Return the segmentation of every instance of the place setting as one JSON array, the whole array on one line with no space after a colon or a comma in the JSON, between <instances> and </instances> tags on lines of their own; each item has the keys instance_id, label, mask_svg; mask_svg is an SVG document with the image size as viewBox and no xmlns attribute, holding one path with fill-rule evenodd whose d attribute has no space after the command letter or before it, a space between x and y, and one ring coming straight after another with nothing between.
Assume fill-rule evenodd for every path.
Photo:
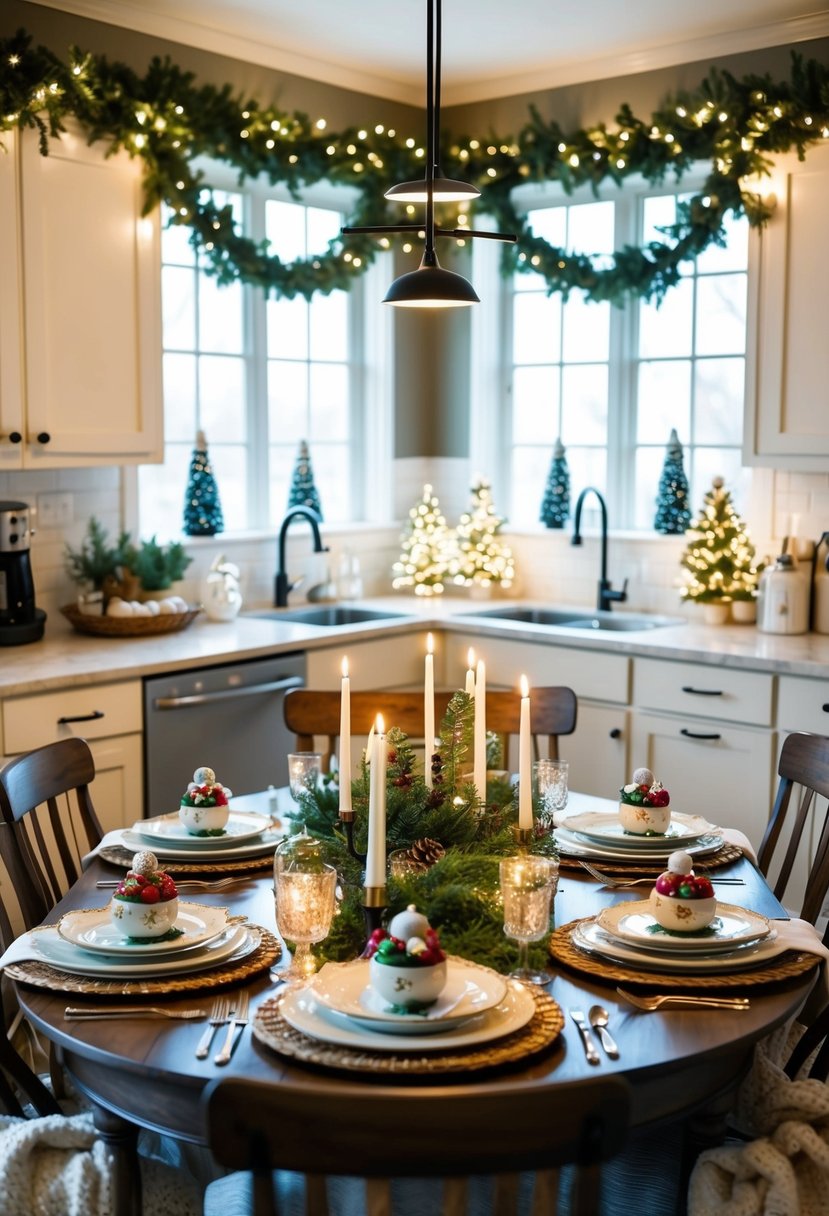
<instances>
[{"instance_id":1,"label":"place setting","mask_svg":"<svg viewBox=\"0 0 829 1216\"><path fill-rule=\"evenodd\" d=\"M11 978L33 986L63 992L112 996L161 994L208 988L245 979L273 965L281 955L281 945L271 932L221 908L180 899L175 882L153 853L144 849L133 856L131 866L105 906L67 911L56 924L39 926L16 939L0 959L0 966Z\"/></svg>"}]
</instances>

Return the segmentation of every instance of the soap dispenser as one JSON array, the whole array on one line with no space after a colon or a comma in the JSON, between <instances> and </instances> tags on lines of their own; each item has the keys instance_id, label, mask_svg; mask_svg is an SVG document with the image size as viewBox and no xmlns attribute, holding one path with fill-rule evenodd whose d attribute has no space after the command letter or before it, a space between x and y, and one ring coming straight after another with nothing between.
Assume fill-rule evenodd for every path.
<instances>
[{"instance_id":1,"label":"soap dispenser","mask_svg":"<svg viewBox=\"0 0 829 1216\"><path fill-rule=\"evenodd\" d=\"M758 588L757 626L761 632L792 635L806 633L809 627L809 583L805 572L798 568L793 557L785 552L776 558L773 566L763 571Z\"/></svg>"}]
</instances>

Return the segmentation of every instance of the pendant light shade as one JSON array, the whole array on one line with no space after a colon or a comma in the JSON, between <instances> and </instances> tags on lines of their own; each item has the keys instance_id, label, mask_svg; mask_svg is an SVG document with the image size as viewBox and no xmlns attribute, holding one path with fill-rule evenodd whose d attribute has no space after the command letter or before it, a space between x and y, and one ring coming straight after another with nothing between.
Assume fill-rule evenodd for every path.
<instances>
[{"instance_id":1,"label":"pendant light shade","mask_svg":"<svg viewBox=\"0 0 829 1216\"><path fill-rule=\"evenodd\" d=\"M424 252L420 267L397 278L389 288L383 302L399 307L416 308L443 308L468 306L480 302L479 298L470 283L459 274L442 269L433 250Z\"/></svg>"},{"instance_id":2,"label":"pendant light shade","mask_svg":"<svg viewBox=\"0 0 829 1216\"><path fill-rule=\"evenodd\" d=\"M433 181L432 195L434 202L441 203L470 201L480 196L480 192L474 185L458 180L436 175ZM384 197L392 201L406 203L426 203L428 195L428 178L396 184L386 191Z\"/></svg>"}]
</instances>

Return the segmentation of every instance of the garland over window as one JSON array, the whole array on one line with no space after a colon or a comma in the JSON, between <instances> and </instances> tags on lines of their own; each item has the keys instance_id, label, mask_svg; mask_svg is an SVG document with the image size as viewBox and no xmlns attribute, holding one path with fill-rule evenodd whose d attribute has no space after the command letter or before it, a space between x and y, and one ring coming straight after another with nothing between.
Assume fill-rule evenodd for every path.
<instances>
[{"instance_id":1,"label":"garland over window","mask_svg":"<svg viewBox=\"0 0 829 1216\"><path fill-rule=\"evenodd\" d=\"M744 213L752 225L763 225L770 211L755 188L758 177L769 172L773 155L796 149L802 160L807 146L829 137L829 67L793 54L791 80L776 83L768 76L737 77L713 70L693 93L677 94L645 121L624 104L614 122L567 133L532 107L529 120L516 137L467 137L443 147L440 160L447 174L473 182L482 190L473 210L493 216L498 228L518 233L518 242L504 251L505 270L523 269L543 275L551 293L582 289L591 300L660 299L679 279L682 265L713 243L725 244L724 220ZM242 236L228 208L218 205L193 163L205 155L232 165L242 179L261 175L297 196L303 187L323 180L358 188L358 201L347 222L357 226L397 223L401 208L382 197L391 184L423 175L424 145L378 122L373 128L329 132L325 122L233 96L230 86L197 85L193 74L155 57L142 78L125 65L72 48L68 63L21 31L0 43L0 130L37 127L43 154L70 115L85 128L90 142L104 139L144 161L145 210L165 201L178 223L188 227L209 271L225 284L239 279L289 297L346 288L390 241L366 236L336 239L322 255L286 263L268 252L268 245ZM680 179L701 161L711 164L704 186L681 208L678 222L663 230L664 240L622 248L611 257L561 250L535 235L511 198L516 185L557 180L567 192L587 182L596 188L608 179L620 184L634 173L650 184ZM472 210L446 210L446 227L470 223Z\"/></svg>"}]
</instances>

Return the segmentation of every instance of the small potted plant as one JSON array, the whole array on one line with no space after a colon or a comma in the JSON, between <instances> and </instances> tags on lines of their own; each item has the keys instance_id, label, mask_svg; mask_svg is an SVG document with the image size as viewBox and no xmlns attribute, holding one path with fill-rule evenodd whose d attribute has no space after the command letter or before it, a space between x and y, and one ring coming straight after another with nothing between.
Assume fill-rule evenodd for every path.
<instances>
[{"instance_id":1,"label":"small potted plant","mask_svg":"<svg viewBox=\"0 0 829 1216\"><path fill-rule=\"evenodd\" d=\"M158 593L166 594L174 582L181 580L192 560L186 553L182 544L178 542L172 542L167 545L160 545L154 535L150 540L142 542L129 556L129 568L138 579L145 598L155 598Z\"/></svg>"},{"instance_id":2,"label":"small potted plant","mask_svg":"<svg viewBox=\"0 0 829 1216\"><path fill-rule=\"evenodd\" d=\"M125 577L128 573L134 550L131 545L129 533L121 531L114 545L110 543L107 531L95 517L90 517L85 537L76 551L67 545L65 549L66 569L70 576L82 589L78 599L80 609L85 612L102 613L107 598L116 592L120 593Z\"/></svg>"}]
</instances>

